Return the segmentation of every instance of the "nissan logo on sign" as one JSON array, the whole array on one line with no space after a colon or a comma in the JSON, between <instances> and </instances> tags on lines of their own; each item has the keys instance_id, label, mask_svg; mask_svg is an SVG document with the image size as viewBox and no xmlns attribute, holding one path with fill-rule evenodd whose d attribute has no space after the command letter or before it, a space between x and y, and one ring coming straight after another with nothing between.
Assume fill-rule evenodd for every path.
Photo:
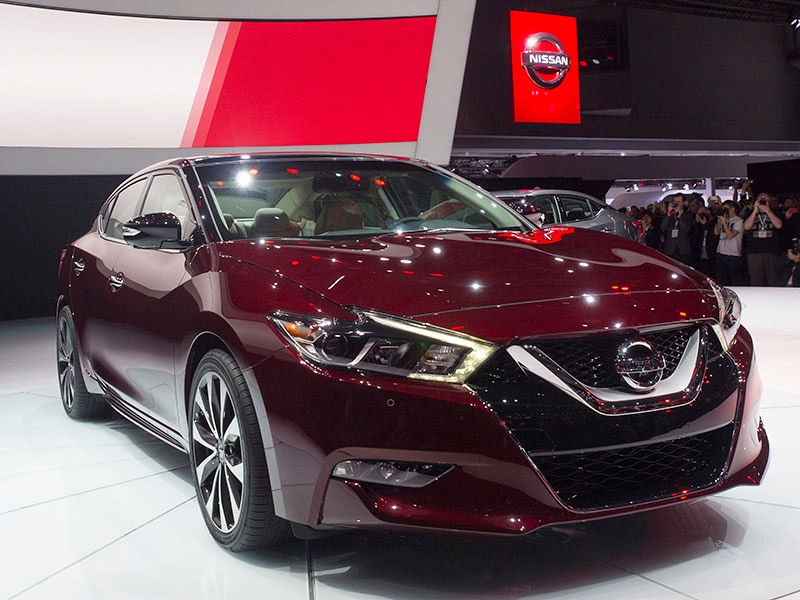
<instances>
[{"instance_id":1,"label":"nissan logo on sign","mask_svg":"<svg viewBox=\"0 0 800 600\"><path fill-rule=\"evenodd\" d=\"M552 89L558 86L566 75L571 65L571 59L558 39L550 33L539 33L530 37L526 42L525 49L522 54L522 64L531 80L538 86L544 89Z\"/></svg>"}]
</instances>

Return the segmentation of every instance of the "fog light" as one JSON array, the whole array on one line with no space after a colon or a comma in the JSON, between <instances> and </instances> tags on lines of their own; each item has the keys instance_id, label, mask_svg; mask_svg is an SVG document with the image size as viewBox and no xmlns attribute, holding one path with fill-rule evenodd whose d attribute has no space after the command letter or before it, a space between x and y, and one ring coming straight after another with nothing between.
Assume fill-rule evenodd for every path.
<instances>
[{"instance_id":1,"label":"fog light","mask_svg":"<svg viewBox=\"0 0 800 600\"><path fill-rule=\"evenodd\" d=\"M332 476L336 478L395 486L418 488L426 486L453 469L454 465L370 460L348 460L337 463L332 472Z\"/></svg>"}]
</instances>

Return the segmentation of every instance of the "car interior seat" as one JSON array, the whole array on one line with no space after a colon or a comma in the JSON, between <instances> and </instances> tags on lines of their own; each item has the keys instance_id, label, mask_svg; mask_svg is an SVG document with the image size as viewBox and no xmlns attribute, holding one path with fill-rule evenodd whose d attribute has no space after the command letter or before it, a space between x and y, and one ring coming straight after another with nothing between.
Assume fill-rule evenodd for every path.
<instances>
[{"instance_id":1,"label":"car interior seat","mask_svg":"<svg viewBox=\"0 0 800 600\"><path fill-rule=\"evenodd\" d=\"M247 230L244 224L237 221L230 213L223 213L223 217L228 230L235 239L245 239L247 236Z\"/></svg>"},{"instance_id":2,"label":"car interior seat","mask_svg":"<svg viewBox=\"0 0 800 600\"><path fill-rule=\"evenodd\" d=\"M316 221L315 234L333 231L364 229L364 217L356 202L352 198L333 195L329 195L318 198L319 215Z\"/></svg>"},{"instance_id":3,"label":"car interior seat","mask_svg":"<svg viewBox=\"0 0 800 600\"><path fill-rule=\"evenodd\" d=\"M587 217L582 209L572 209L567 213L565 221L570 221L581 220Z\"/></svg>"},{"instance_id":4,"label":"car interior seat","mask_svg":"<svg viewBox=\"0 0 800 600\"><path fill-rule=\"evenodd\" d=\"M291 221L314 220L314 205L312 198L316 195L312 192L310 182L306 183L301 184L297 183L275 204L275 208L283 210L288 216Z\"/></svg>"},{"instance_id":5,"label":"car interior seat","mask_svg":"<svg viewBox=\"0 0 800 600\"><path fill-rule=\"evenodd\" d=\"M283 210L276 208L261 208L256 211L250 237L296 237L299 233L299 227L291 222L288 216Z\"/></svg>"}]
</instances>

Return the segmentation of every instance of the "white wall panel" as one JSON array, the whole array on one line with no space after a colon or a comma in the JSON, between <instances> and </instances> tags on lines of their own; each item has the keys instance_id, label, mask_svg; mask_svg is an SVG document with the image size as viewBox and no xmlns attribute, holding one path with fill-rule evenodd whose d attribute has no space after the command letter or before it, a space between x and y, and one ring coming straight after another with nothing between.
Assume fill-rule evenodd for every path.
<instances>
[{"instance_id":1,"label":"white wall panel","mask_svg":"<svg viewBox=\"0 0 800 600\"><path fill-rule=\"evenodd\" d=\"M215 30L216 22L133 18L25 8L0 4L0 71L3 83L0 95L0 146L80 147L175 147L179 145Z\"/></svg>"},{"instance_id":2,"label":"white wall panel","mask_svg":"<svg viewBox=\"0 0 800 600\"><path fill-rule=\"evenodd\" d=\"M365 3L359 0L296 0L292 3L251 1L221 3L215 0L141 0L135 3L105 0L54 0L45 2L21 3L0 1L0 74L4 80L0 96L0 174L126 173L144 166L147 162L175 155L244 150L334 149L415 156L441 163L449 162L475 0L377 0ZM180 148L219 20L262 20L355 19L436 16L436 27L417 139L382 142L376 139L355 143L302 146L257 146L214 148ZM376 79L376 85L392 82L392 62L387 60L384 83Z\"/></svg>"}]
</instances>

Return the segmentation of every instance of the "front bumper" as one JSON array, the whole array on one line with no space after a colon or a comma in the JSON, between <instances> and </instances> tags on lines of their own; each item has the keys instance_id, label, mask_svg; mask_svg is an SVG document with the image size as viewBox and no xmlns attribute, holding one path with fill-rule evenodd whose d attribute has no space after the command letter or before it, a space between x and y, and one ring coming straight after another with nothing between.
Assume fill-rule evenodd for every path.
<instances>
[{"instance_id":1,"label":"front bumper","mask_svg":"<svg viewBox=\"0 0 800 600\"><path fill-rule=\"evenodd\" d=\"M429 383L319 370L299 362L288 352L275 356L254 368L267 410L275 459L272 480L285 519L313 527L428 528L498 534L524 534L544 525L598 518L647 509L708 495L736 485L760 483L767 466L770 445L757 413L761 391L749 334L741 328L732 352L707 361L701 393L693 402L677 408L618 415L602 415L517 367L504 350L466 386ZM356 460L453 465L448 473L424 487L414 488L331 477L337 463Z\"/></svg>"}]
</instances>

